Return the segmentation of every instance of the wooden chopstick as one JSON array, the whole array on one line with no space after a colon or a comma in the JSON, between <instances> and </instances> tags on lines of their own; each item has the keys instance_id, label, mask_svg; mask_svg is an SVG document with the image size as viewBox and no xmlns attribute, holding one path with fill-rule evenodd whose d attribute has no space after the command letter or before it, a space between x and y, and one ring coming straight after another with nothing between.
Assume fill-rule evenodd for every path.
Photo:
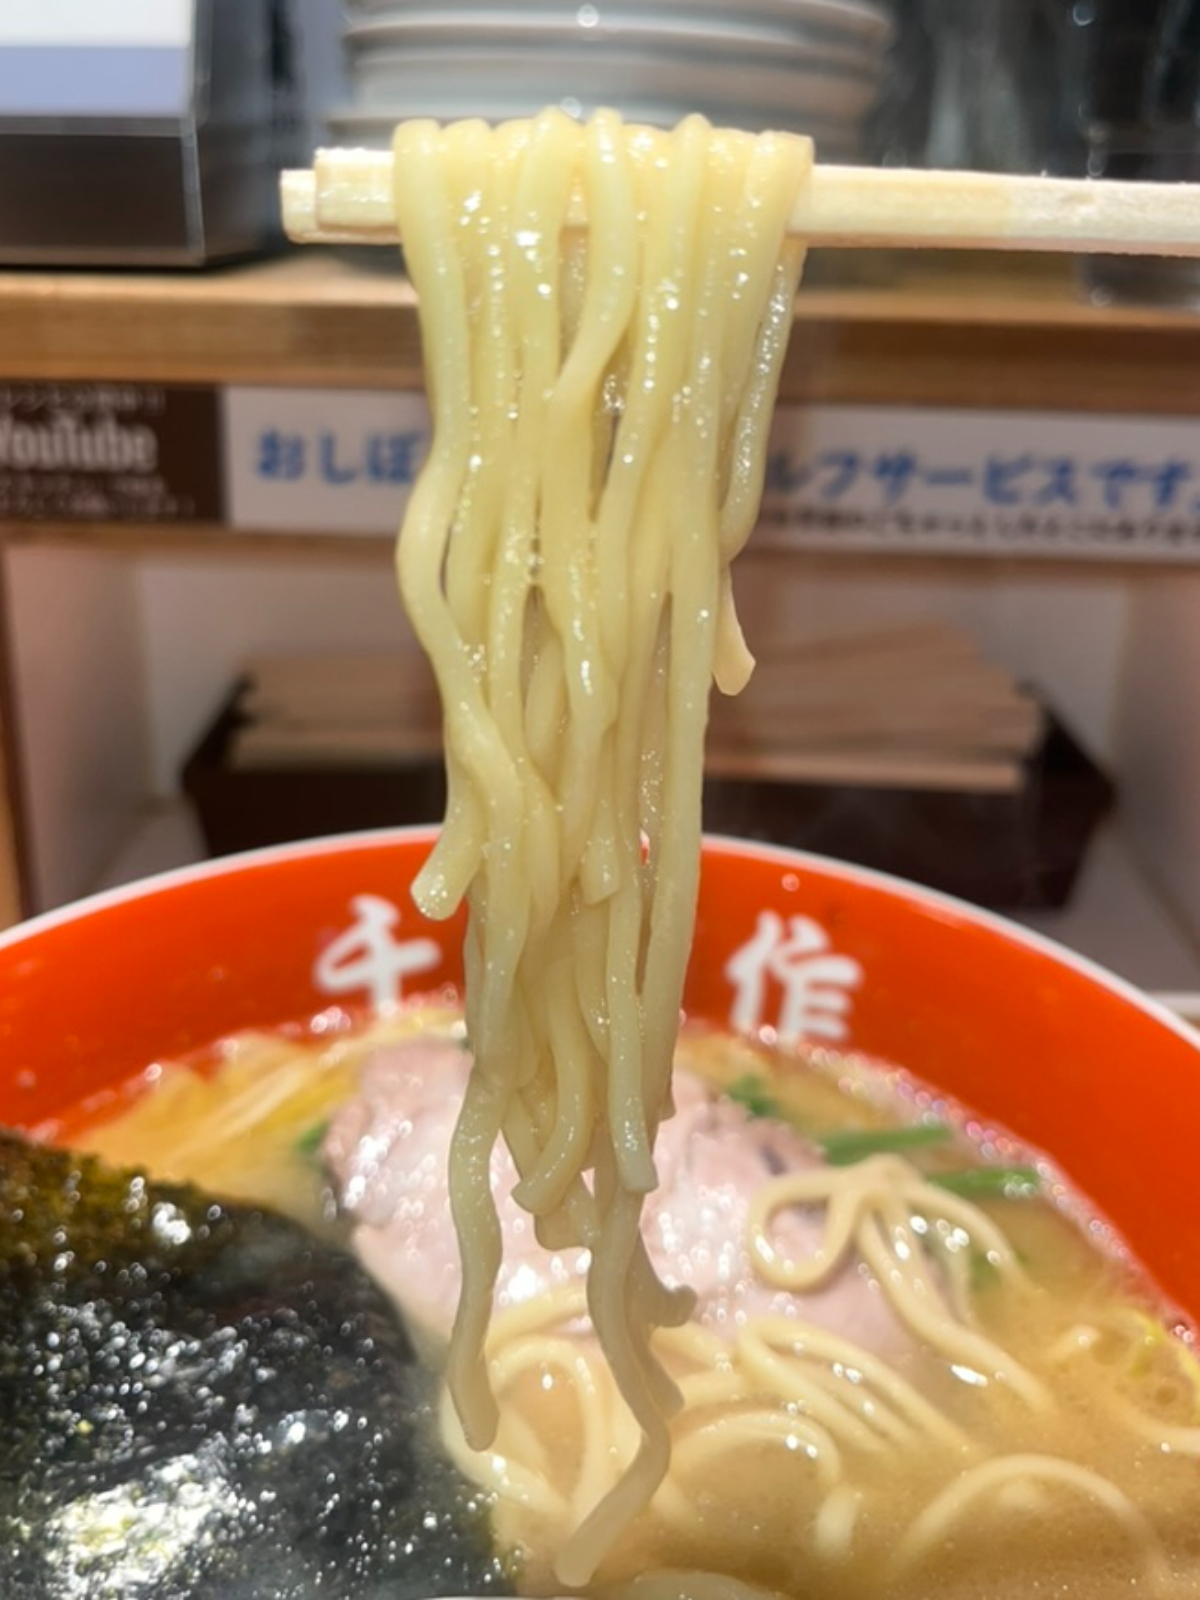
<instances>
[{"instance_id":1,"label":"wooden chopstick","mask_svg":"<svg viewBox=\"0 0 1200 1600\"><path fill-rule=\"evenodd\" d=\"M790 230L818 247L931 247L943 249L1020 250L1200 257L1200 185L1022 177L977 173L817 166L791 217ZM334 149L319 151L312 169L284 172L281 182L284 225L289 237L299 243L397 244L398 234L393 208L393 162L390 152ZM573 226L587 225L578 197L569 217Z\"/></svg>"}]
</instances>

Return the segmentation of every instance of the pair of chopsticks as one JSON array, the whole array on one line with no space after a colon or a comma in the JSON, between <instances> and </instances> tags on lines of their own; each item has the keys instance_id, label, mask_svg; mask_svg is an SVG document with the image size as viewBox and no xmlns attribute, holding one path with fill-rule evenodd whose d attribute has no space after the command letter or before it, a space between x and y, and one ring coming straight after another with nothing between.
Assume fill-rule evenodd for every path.
<instances>
[{"instance_id":1,"label":"pair of chopsticks","mask_svg":"<svg viewBox=\"0 0 1200 1600\"><path fill-rule=\"evenodd\" d=\"M1024 177L975 173L818 166L791 216L790 231L817 247L1018 250L1200 257L1200 185ZM393 205L393 160L390 152L334 149L319 152L311 169L284 172L281 181L283 217L287 235L298 244L395 244L399 238ZM570 219L573 226L587 225L582 203L577 200Z\"/></svg>"}]
</instances>

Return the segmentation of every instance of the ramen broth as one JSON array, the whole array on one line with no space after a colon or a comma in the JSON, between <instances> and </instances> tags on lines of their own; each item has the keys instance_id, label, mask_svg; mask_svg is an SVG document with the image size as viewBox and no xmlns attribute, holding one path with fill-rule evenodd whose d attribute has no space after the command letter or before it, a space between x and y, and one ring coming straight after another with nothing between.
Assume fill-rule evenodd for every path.
<instances>
[{"instance_id":1,"label":"ramen broth","mask_svg":"<svg viewBox=\"0 0 1200 1600\"><path fill-rule=\"evenodd\" d=\"M716 1032L685 1029L676 1065L724 1098L717 1109L688 1087L680 1120L692 1119L670 1192L648 1225L665 1239L686 1205L712 1211L684 1227L694 1262L706 1236L734 1262L768 1253L778 1217L747 1238L722 1238L722 1212L740 1219L759 1170L778 1183L781 1152L803 1149L819 1184L824 1172L842 1198L791 1208L806 1225L831 1217L872 1162L933 1203L905 1201L902 1222L881 1210L880 1237L922 1255L927 1292L956 1308L957 1338L1000 1352L1011 1369L997 1380L912 1332L880 1286L880 1275L852 1249L821 1295L815 1339L854 1335L847 1347L807 1348L805 1296L758 1284L744 1301L714 1289L690 1328L658 1335L661 1355L685 1393L669 1477L596 1576L597 1591L663 1568L723 1575L772 1592L827 1600L930 1596L1200 1594L1200 1370L1190 1332L1156 1297L1109 1228L1092 1216L1049 1162L979 1122L903 1071L830 1051L778 1051ZM64 1127L58 1135L114 1161L284 1210L312 1227L343 1232L409 1318L431 1327L411 1262L397 1254L397 1215L360 1193L330 1154L341 1117L378 1153L381 1123L421 1127L422 1106L371 1100L370 1084L416 1049L454 1051L432 1059L445 1101L464 1039L455 1011L415 1005L369 1027L330 1012L305 1027L226 1041L202 1064L157 1067L89 1129ZM492 1453L472 1456L447 1405L441 1419L448 1450L491 1494L498 1543L518 1555L524 1593L557 1593L551 1559L580 1506L619 1474L637 1442L570 1297L554 1307L538 1283L527 1299L501 1288L490 1356L503 1422ZM698 1168L706 1159L740 1173L728 1194ZM398 1164L436 1161L431 1146L394 1154ZM1012 1257L994 1250L985 1222L1005 1240ZM850 1325L830 1329L843 1303Z\"/></svg>"}]
</instances>

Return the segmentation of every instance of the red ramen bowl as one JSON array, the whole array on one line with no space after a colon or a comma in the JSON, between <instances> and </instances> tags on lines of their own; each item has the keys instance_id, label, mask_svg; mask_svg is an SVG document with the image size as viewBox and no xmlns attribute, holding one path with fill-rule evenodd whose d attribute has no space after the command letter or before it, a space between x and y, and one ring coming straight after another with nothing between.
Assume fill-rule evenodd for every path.
<instances>
[{"instance_id":1,"label":"red ramen bowl","mask_svg":"<svg viewBox=\"0 0 1200 1600\"><path fill-rule=\"evenodd\" d=\"M686 1000L691 1015L743 1029L773 1028L781 1041L806 1040L868 1052L899 1064L1049 1154L1126 1239L1166 1292L1187 1314L1200 1317L1200 1040L1159 1007L1099 968L994 916L886 876L794 852L713 838L706 845L698 922ZM409 887L432 842L431 829L364 834L249 854L157 878L31 921L0 938L0 1122L33 1130L100 1113L118 1085L153 1060L187 1053L233 1031L299 1019L330 1007L390 1001L459 982L461 923L428 924L411 905Z\"/></svg>"}]
</instances>

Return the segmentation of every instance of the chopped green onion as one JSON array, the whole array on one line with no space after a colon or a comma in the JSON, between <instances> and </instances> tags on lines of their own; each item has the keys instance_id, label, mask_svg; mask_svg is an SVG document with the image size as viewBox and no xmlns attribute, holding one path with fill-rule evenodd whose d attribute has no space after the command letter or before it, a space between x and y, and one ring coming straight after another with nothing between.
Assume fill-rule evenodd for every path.
<instances>
[{"instance_id":1,"label":"chopped green onion","mask_svg":"<svg viewBox=\"0 0 1200 1600\"><path fill-rule=\"evenodd\" d=\"M1030 1166L981 1166L964 1170L931 1175L926 1179L930 1184L965 1198L984 1198L993 1197L1024 1200L1035 1197L1040 1192L1041 1180L1037 1168Z\"/></svg>"},{"instance_id":2,"label":"chopped green onion","mask_svg":"<svg viewBox=\"0 0 1200 1600\"><path fill-rule=\"evenodd\" d=\"M328 1122L315 1125L309 1129L296 1140L294 1148L296 1154L306 1159L314 1159L319 1153L328 1129Z\"/></svg>"},{"instance_id":3,"label":"chopped green onion","mask_svg":"<svg viewBox=\"0 0 1200 1600\"><path fill-rule=\"evenodd\" d=\"M736 1080L725 1089L725 1096L742 1107L752 1119L774 1118L787 1121L785 1112L777 1099L771 1095L763 1079L753 1074L746 1074Z\"/></svg>"},{"instance_id":4,"label":"chopped green onion","mask_svg":"<svg viewBox=\"0 0 1200 1600\"><path fill-rule=\"evenodd\" d=\"M902 1153L947 1143L952 1137L952 1128L941 1122L927 1121L896 1128L838 1130L814 1138L831 1167L851 1166L876 1154ZM1033 1166L981 1166L926 1175L928 1183L962 1197L1029 1199L1039 1194L1042 1179ZM727 1086L724 1093L753 1119L773 1119L796 1124L761 1076L746 1073Z\"/></svg>"},{"instance_id":5,"label":"chopped green onion","mask_svg":"<svg viewBox=\"0 0 1200 1600\"><path fill-rule=\"evenodd\" d=\"M832 1166L846 1166L854 1164L876 1154L901 1152L944 1142L950 1138L951 1131L944 1123L926 1122L900 1128L851 1130L834 1132L820 1137L816 1141Z\"/></svg>"}]
</instances>

